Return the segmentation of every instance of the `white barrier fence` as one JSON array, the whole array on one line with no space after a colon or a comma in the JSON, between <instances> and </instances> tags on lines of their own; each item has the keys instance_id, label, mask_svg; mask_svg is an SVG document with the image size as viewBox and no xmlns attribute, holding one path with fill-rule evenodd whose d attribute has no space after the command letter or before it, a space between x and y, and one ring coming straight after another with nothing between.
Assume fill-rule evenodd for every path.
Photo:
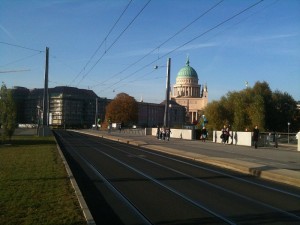
<instances>
[{"instance_id":1,"label":"white barrier fence","mask_svg":"<svg viewBox=\"0 0 300 225\"><path fill-rule=\"evenodd\" d=\"M252 146L252 132L231 131L231 133L228 142L229 144L245 146ZM188 129L171 129L171 132L170 137L172 138L176 138L190 140L194 140L195 138L194 130ZM217 143L221 143L223 141L220 137L222 133L221 131L213 131L213 142ZM145 135L149 135L156 136L157 132L157 128L145 128ZM297 136L298 141L298 145L297 146L299 152L300 150L300 132L298 132L296 136ZM261 138L259 141L263 141Z\"/></svg>"},{"instance_id":2,"label":"white barrier fence","mask_svg":"<svg viewBox=\"0 0 300 225\"><path fill-rule=\"evenodd\" d=\"M194 133L193 130L189 129L171 129L170 139L171 138L177 138L182 139L191 140L195 139L193 137ZM157 128L145 128L145 134L148 135L156 136L157 132Z\"/></svg>"},{"instance_id":3,"label":"white barrier fence","mask_svg":"<svg viewBox=\"0 0 300 225\"><path fill-rule=\"evenodd\" d=\"M232 131L234 132L230 132L231 134L229 135L231 135L228 140L228 143L231 144L237 145L250 146L252 145L252 132L244 132ZM213 131L213 142L220 143L222 142L221 136L222 132L223 131Z\"/></svg>"},{"instance_id":4,"label":"white barrier fence","mask_svg":"<svg viewBox=\"0 0 300 225\"><path fill-rule=\"evenodd\" d=\"M300 151L300 131L299 131L296 136L296 137L298 141L298 143L297 150Z\"/></svg>"}]
</instances>

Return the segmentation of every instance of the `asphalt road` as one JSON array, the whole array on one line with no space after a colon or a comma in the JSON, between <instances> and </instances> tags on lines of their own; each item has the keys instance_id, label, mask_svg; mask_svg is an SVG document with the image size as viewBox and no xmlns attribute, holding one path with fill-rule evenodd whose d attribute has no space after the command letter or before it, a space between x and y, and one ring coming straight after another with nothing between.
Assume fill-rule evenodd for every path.
<instances>
[{"instance_id":1,"label":"asphalt road","mask_svg":"<svg viewBox=\"0 0 300 225\"><path fill-rule=\"evenodd\" d=\"M174 156L118 142L68 131L55 131L64 154L93 216L97 224L170 224L174 225L207 224L300 224L300 189L262 180L249 175L242 174Z\"/></svg>"}]
</instances>

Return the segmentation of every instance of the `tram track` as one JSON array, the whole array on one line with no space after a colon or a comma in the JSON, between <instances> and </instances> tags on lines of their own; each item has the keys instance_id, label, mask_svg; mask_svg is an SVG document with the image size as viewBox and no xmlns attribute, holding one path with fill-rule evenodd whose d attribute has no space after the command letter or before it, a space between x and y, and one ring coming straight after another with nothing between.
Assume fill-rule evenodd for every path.
<instances>
[{"instance_id":1,"label":"tram track","mask_svg":"<svg viewBox=\"0 0 300 225\"><path fill-rule=\"evenodd\" d=\"M278 203L273 204L268 198L261 200L246 191L239 193L237 186L251 185L252 190L255 183L251 181L243 182L248 178L241 178L241 174L237 177L224 171L220 172L216 169L208 168L200 170L202 166L196 163L159 153L155 153L141 148L133 147L120 143L112 142L90 137L85 137L83 141L81 140L83 136L78 134L60 133L59 136L61 141L72 155L76 155L105 185L122 203L128 207L138 224L159 224L159 221L165 221L167 217L161 220L156 215L154 220L151 210L142 204L146 204L151 208L151 203L156 207L159 203L158 199L150 199L137 192L143 190L141 184L145 184L145 190L152 190L167 202L178 202L181 206L183 212L185 208L191 210L192 213L185 213L182 219L176 221L182 221L190 215L189 223L177 223L180 224L198 224L203 222L211 224L239 224L248 221L248 224L257 224L257 222L279 220L285 221L285 224L300 224L300 213L297 209L297 201L300 195L296 193L285 191L280 192L279 188L269 188L268 190L277 195L279 199L288 199L293 202L292 206L286 209L280 208ZM161 210L166 209L171 214L171 210L161 204ZM265 189L266 184L264 188L260 183L255 189ZM241 213L236 213L230 207L241 210ZM114 169L108 169L106 165L110 165ZM231 182L232 186L232 190L227 184ZM147 200L141 204L140 199ZM120 181L128 181L126 185ZM176 209L173 213L182 211ZM68 138L74 141L77 143L72 143ZM129 189L136 187L136 191ZM242 181L243 184L235 184ZM175 223L164 223L167 224L177 224ZM160 210L153 209L155 212ZM221 185L226 182L225 186ZM138 199L135 195L139 195Z\"/></svg>"}]
</instances>

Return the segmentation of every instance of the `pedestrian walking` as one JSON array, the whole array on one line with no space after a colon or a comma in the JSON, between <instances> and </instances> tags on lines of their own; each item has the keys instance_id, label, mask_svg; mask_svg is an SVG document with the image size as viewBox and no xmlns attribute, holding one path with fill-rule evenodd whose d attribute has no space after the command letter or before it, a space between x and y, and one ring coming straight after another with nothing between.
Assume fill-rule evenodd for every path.
<instances>
[{"instance_id":1,"label":"pedestrian walking","mask_svg":"<svg viewBox=\"0 0 300 225\"><path fill-rule=\"evenodd\" d=\"M170 134L171 132L170 128L167 128L165 133L167 141L171 140L170 139Z\"/></svg>"},{"instance_id":2,"label":"pedestrian walking","mask_svg":"<svg viewBox=\"0 0 300 225\"><path fill-rule=\"evenodd\" d=\"M253 131L253 135L252 138L254 145L255 149L257 149L258 145L257 146L259 135L259 130L257 125L256 125Z\"/></svg>"},{"instance_id":3,"label":"pedestrian walking","mask_svg":"<svg viewBox=\"0 0 300 225\"><path fill-rule=\"evenodd\" d=\"M157 139L160 139L160 128L157 124L157 128L156 135Z\"/></svg>"},{"instance_id":4,"label":"pedestrian walking","mask_svg":"<svg viewBox=\"0 0 300 225\"><path fill-rule=\"evenodd\" d=\"M229 144L229 137L231 137L231 145L233 141L232 138L231 133L230 135L231 129L230 130L231 126L229 124L228 127L226 129L226 143Z\"/></svg>"},{"instance_id":5,"label":"pedestrian walking","mask_svg":"<svg viewBox=\"0 0 300 225\"><path fill-rule=\"evenodd\" d=\"M221 131L222 132L220 137L221 137L223 145L224 144L226 144L228 137L227 128L225 124Z\"/></svg>"},{"instance_id":6,"label":"pedestrian walking","mask_svg":"<svg viewBox=\"0 0 300 225\"><path fill-rule=\"evenodd\" d=\"M201 131L201 138L202 142L205 142L207 137L207 131L205 127L203 127Z\"/></svg>"},{"instance_id":7,"label":"pedestrian walking","mask_svg":"<svg viewBox=\"0 0 300 225\"><path fill-rule=\"evenodd\" d=\"M160 131L161 132L161 136L160 134L161 137L161 140L165 140L166 135L165 131L165 127L162 127Z\"/></svg>"}]
</instances>

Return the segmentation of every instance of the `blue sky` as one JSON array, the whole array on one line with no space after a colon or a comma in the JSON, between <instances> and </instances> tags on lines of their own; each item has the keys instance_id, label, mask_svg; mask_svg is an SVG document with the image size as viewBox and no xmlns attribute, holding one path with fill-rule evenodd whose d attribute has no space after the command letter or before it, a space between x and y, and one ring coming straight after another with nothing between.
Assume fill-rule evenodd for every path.
<instances>
[{"instance_id":1,"label":"blue sky","mask_svg":"<svg viewBox=\"0 0 300 225\"><path fill-rule=\"evenodd\" d=\"M65 85L92 90L100 97L114 98L117 93L124 92L140 100L158 103L165 99L166 76L166 66L167 58L171 58L171 87L175 84L177 73L184 66L188 55L192 67L198 72L199 84L207 84L209 93L209 101L218 100L230 91L239 91L245 88L246 80L251 87L256 81L267 81L271 89L289 93L295 100L300 101L300 0L294 0L223 0L151 0L47 0L0 0L0 78L8 87L19 86L30 88L43 88L45 61L45 48L50 47L49 87L61 86ZM154 66L159 66L155 71Z\"/></svg>"}]
</instances>

